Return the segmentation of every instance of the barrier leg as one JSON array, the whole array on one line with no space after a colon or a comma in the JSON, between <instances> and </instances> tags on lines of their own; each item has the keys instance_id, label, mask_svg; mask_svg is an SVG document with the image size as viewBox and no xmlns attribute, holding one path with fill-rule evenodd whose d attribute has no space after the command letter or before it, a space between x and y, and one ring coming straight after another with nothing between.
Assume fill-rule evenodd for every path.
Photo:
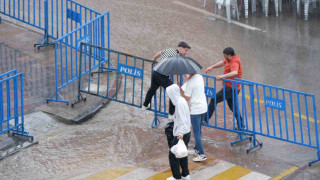
<instances>
[{"instance_id":1,"label":"barrier leg","mask_svg":"<svg viewBox=\"0 0 320 180\"><path fill-rule=\"evenodd\" d=\"M0 17L0 25L1 23L1 15Z\"/></svg>"},{"instance_id":2,"label":"barrier leg","mask_svg":"<svg viewBox=\"0 0 320 180\"><path fill-rule=\"evenodd\" d=\"M251 141L252 137L248 137L248 136L240 132L239 132L235 140L236 141L231 142L231 146L232 146L237 143L250 139Z\"/></svg>"},{"instance_id":3,"label":"barrier leg","mask_svg":"<svg viewBox=\"0 0 320 180\"><path fill-rule=\"evenodd\" d=\"M157 115L157 96L155 92L154 99L154 118L152 123L151 128L153 128L158 125L158 122L160 125L160 122Z\"/></svg>"},{"instance_id":4,"label":"barrier leg","mask_svg":"<svg viewBox=\"0 0 320 180\"><path fill-rule=\"evenodd\" d=\"M314 163L320 161L320 151L317 151L313 158L311 162L309 162L309 166L310 166ZM317 157L317 158L316 159L316 157Z\"/></svg>"},{"instance_id":5,"label":"barrier leg","mask_svg":"<svg viewBox=\"0 0 320 180\"><path fill-rule=\"evenodd\" d=\"M54 43L50 41L49 34L48 36L49 27L48 22L49 24L48 15L48 0L46 0L44 1L45 13L45 32L43 37L43 41L38 42L40 43L35 43L34 46L35 48L36 46L39 51L41 47L50 46L50 45L54 45Z\"/></svg>"},{"instance_id":6,"label":"barrier leg","mask_svg":"<svg viewBox=\"0 0 320 180\"><path fill-rule=\"evenodd\" d=\"M248 153L255 148L259 146L262 147L263 143L258 141L256 138L255 134L253 134L252 136L251 145L250 143L250 147L251 148L247 149L247 153Z\"/></svg>"}]
</instances>

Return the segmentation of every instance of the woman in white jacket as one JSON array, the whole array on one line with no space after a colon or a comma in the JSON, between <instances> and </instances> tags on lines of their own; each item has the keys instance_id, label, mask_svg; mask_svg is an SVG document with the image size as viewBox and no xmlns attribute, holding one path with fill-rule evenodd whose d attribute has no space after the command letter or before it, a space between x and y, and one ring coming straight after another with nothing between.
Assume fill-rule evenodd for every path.
<instances>
[{"instance_id":1,"label":"woman in white jacket","mask_svg":"<svg viewBox=\"0 0 320 180\"><path fill-rule=\"evenodd\" d=\"M179 86L175 84L174 84L166 88L166 90L168 95L175 107L175 114L173 132L174 138L172 142L172 146L173 146L178 143L178 139L182 139L187 147L190 140L190 133L191 135L190 128L191 126L190 113L187 101L181 96ZM168 178L167 180L175 180L180 179L185 180L189 180L190 178L188 167L188 157L177 159L173 153L169 151L169 160L171 169L173 176ZM182 170L182 173L180 173L180 166Z\"/></svg>"}]
</instances>

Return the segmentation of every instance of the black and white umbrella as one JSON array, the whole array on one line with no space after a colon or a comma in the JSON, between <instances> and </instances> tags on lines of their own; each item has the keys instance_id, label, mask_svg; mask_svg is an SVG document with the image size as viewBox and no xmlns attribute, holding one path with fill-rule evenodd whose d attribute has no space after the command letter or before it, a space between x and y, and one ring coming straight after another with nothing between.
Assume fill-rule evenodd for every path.
<instances>
[{"instance_id":1,"label":"black and white umbrella","mask_svg":"<svg viewBox=\"0 0 320 180\"><path fill-rule=\"evenodd\" d=\"M202 68L202 66L197 62L191 58L190 57L182 56L178 55L178 56L169 57L162 60L154 67L154 70L162 74L171 75L180 75L187 74L198 73Z\"/></svg>"}]
</instances>

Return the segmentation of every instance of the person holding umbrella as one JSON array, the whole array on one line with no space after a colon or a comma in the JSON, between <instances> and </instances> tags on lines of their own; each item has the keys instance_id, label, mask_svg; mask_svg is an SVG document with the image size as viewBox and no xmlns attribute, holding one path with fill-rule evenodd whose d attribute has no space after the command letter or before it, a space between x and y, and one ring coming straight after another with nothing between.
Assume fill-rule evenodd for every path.
<instances>
[{"instance_id":1,"label":"person holding umbrella","mask_svg":"<svg viewBox=\"0 0 320 180\"><path fill-rule=\"evenodd\" d=\"M145 110L147 109L151 101L153 96L159 87L161 86L166 89L169 86L173 84L171 80L169 75L172 75L167 73L162 73L155 69L152 73L151 82L151 86L147 92L144 103L143 104L142 109ZM162 62L167 61L170 57L181 56L185 56L187 53L191 48L187 43L182 41L178 45L178 49L169 48L165 50L157 52L153 58L154 62L155 61L160 57L160 62ZM173 113L174 115L175 108L171 101L169 103L169 119L173 120Z\"/></svg>"},{"instance_id":2,"label":"person holding umbrella","mask_svg":"<svg viewBox=\"0 0 320 180\"><path fill-rule=\"evenodd\" d=\"M207 104L206 97L204 89L204 83L202 75L201 75L197 73L192 73L187 76L187 81L180 89L181 96L185 98L186 100L190 102L190 106L191 122L193 130L195 141L195 145L194 150L190 150L188 154L196 156L193 160L193 161L197 162L204 161L207 159L206 155L205 155L202 143L202 137L201 125L205 115L207 111Z\"/></svg>"}]
</instances>

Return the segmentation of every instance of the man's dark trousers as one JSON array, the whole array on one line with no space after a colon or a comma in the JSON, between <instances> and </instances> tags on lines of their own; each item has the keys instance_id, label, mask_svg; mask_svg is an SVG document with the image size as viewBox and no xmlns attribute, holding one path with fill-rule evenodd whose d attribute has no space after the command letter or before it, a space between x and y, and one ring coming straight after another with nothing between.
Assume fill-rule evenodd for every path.
<instances>
[{"instance_id":1,"label":"man's dark trousers","mask_svg":"<svg viewBox=\"0 0 320 180\"><path fill-rule=\"evenodd\" d=\"M234 88L234 98L233 98L232 97L232 87L226 86L225 87L225 98L227 101L227 103L231 111L233 112L233 99L234 99L236 102L236 96L239 94L240 90L238 90L238 94ZM211 98L208 108L209 120L213 114L215 110L215 99L213 98ZM235 103L234 110L235 108L234 114L236 118L237 122L238 129L240 129L245 128L243 126L243 120L240 113L239 117L240 115L240 121L242 125L241 128L239 128L238 114L238 110L237 103ZM217 104L223 101L223 89L221 89L216 95L216 104ZM207 115L205 115L205 120L207 120Z\"/></svg>"},{"instance_id":2,"label":"man's dark trousers","mask_svg":"<svg viewBox=\"0 0 320 180\"><path fill-rule=\"evenodd\" d=\"M164 75L157 72L158 71L153 71L152 74L151 82L151 86L148 91L146 95L145 101L144 101L143 105L147 107L150 103L154 94L156 93L157 89L161 86L165 89L169 86L173 84L169 77L169 76ZM174 114L175 110L175 108L170 99L169 104L169 114L172 115Z\"/></svg>"},{"instance_id":3,"label":"man's dark trousers","mask_svg":"<svg viewBox=\"0 0 320 180\"><path fill-rule=\"evenodd\" d=\"M183 158L176 158L174 154L170 151L169 152L169 161L172 173L174 178L177 179L181 179L181 176L185 177L189 175L188 162L188 156L187 156ZM183 140L187 148L188 148L188 144L190 140L190 138L191 132L188 133L184 135L183 136ZM177 136L175 136L172 142L172 146L177 144L178 142ZM182 173L180 173L180 166L182 170Z\"/></svg>"}]
</instances>

